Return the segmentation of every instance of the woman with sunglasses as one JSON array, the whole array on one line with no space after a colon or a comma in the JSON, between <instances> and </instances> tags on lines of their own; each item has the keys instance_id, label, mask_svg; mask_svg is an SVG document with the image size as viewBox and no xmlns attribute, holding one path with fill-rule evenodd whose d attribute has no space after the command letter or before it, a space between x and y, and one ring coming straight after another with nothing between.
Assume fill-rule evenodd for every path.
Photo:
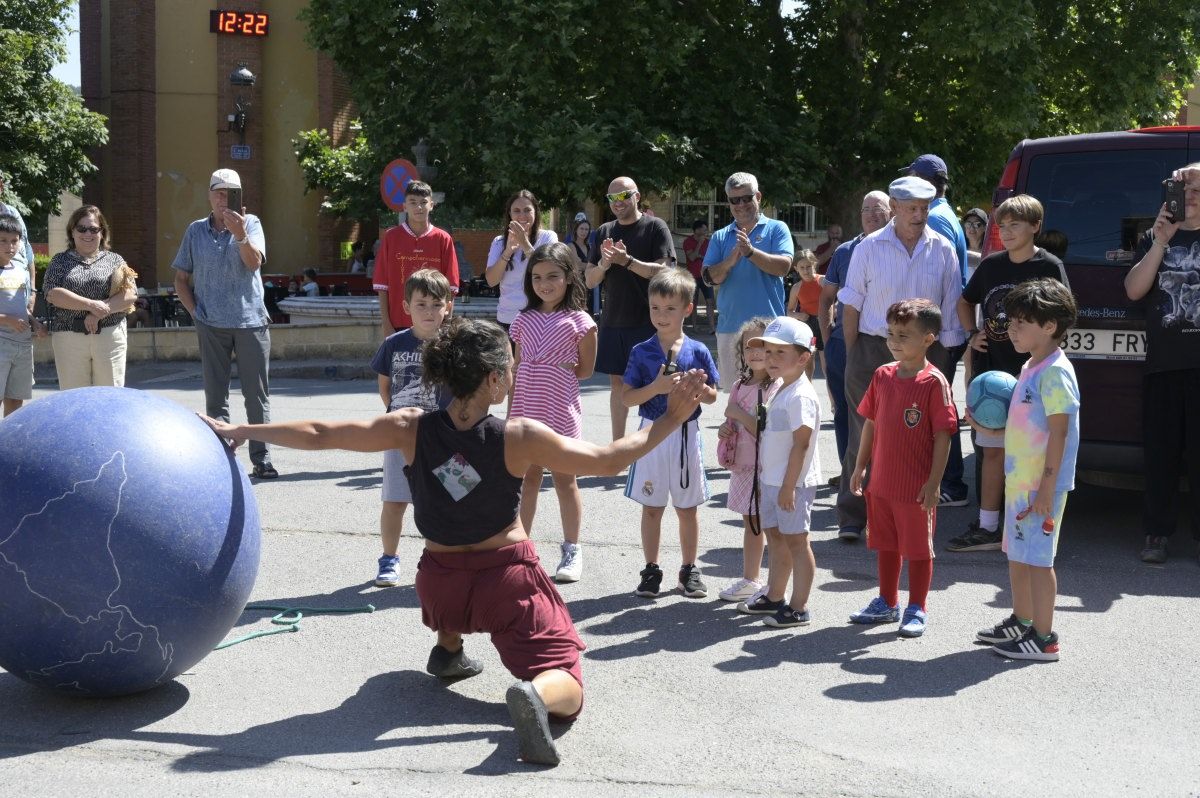
<instances>
[{"instance_id":1,"label":"woman with sunglasses","mask_svg":"<svg viewBox=\"0 0 1200 798\"><path fill-rule=\"evenodd\" d=\"M962 224L967 241L968 259L968 276L973 273L980 263L987 221L987 215L981 208L971 208L962 219Z\"/></svg>"},{"instance_id":2,"label":"woman with sunglasses","mask_svg":"<svg viewBox=\"0 0 1200 798\"><path fill-rule=\"evenodd\" d=\"M132 272L120 255L109 250L109 226L99 207L84 205L71 214L67 223L68 249L54 256L45 275L43 289L49 306L51 339L60 390L96 385L120 387L124 385L127 345L126 312L136 301L136 286L131 278Z\"/></svg>"},{"instance_id":3,"label":"woman with sunglasses","mask_svg":"<svg viewBox=\"0 0 1200 798\"><path fill-rule=\"evenodd\" d=\"M559 240L553 230L540 230L541 214L537 198L528 190L522 189L509 198L505 210L506 227L493 241L488 255L485 278L489 286L499 286L500 294L497 309L497 320L506 331L528 302L523 285L529 254L538 247Z\"/></svg>"}]
</instances>

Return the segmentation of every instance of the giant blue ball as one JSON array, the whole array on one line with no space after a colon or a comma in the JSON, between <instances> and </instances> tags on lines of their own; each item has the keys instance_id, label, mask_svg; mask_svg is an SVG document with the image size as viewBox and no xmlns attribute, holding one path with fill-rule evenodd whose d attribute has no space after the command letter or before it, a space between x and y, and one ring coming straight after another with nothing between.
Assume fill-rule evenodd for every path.
<instances>
[{"instance_id":1,"label":"giant blue ball","mask_svg":"<svg viewBox=\"0 0 1200 798\"><path fill-rule=\"evenodd\" d=\"M76 694L110 696L141 692L171 680L207 655L235 624L253 587L260 556L260 519L251 486L235 458L204 423L182 406L139 390L93 387L60 392L32 402L0 422L0 667L33 684Z\"/></svg>"}]
</instances>

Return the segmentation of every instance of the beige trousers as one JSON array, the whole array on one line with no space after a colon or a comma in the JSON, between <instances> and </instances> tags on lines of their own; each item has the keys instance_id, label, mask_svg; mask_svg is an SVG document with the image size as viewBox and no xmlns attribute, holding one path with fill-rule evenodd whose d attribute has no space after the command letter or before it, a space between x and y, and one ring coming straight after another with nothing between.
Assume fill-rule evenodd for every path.
<instances>
[{"instance_id":1,"label":"beige trousers","mask_svg":"<svg viewBox=\"0 0 1200 798\"><path fill-rule=\"evenodd\" d=\"M91 386L109 386L124 387L127 341L126 324L123 320L120 324L101 329L96 335L72 332L53 332L51 339L60 390Z\"/></svg>"}]
</instances>

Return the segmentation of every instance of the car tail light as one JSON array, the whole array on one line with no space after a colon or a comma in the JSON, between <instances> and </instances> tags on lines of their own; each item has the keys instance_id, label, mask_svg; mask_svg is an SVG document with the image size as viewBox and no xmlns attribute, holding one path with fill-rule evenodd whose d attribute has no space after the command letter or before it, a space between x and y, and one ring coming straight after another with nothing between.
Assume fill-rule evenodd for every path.
<instances>
[{"instance_id":1,"label":"car tail light","mask_svg":"<svg viewBox=\"0 0 1200 798\"><path fill-rule=\"evenodd\" d=\"M1006 166L999 184L993 194L993 211L989 218L984 238L982 255L983 257L1003 249L998 228L995 223L994 209L1014 194L1020 163L1020 156L1013 154Z\"/></svg>"}]
</instances>

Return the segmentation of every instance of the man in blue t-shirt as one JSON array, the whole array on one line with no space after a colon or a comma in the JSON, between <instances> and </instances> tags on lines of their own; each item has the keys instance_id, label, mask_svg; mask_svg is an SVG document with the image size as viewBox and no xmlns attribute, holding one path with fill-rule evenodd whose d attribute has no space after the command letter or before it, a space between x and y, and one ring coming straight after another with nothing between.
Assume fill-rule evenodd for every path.
<instances>
[{"instance_id":1,"label":"man in blue t-shirt","mask_svg":"<svg viewBox=\"0 0 1200 798\"><path fill-rule=\"evenodd\" d=\"M929 228L948 239L955 249L963 288L967 281L968 255L965 234L956 214L944 196L949 183L948 170L943 159L934 154L924 154L902 169L901 173L922 178L933 184L936 190L935 199L930 203L927 224ZM968 489L963 479L963 464L960 435L952 435L949 457L942 481L941 500L939 506L963 506L967 504ZM957 366L966 350L966 343L960 346L948 348L946 378L953 385Z\"/></svg>"},{"instance_id":2,"label":"man in blue t-shirt","mask_svg":"<svg viewBox=\"0 0 1200 798\"><path fill-rule=\"evenodd\" d=\"M726 180L725 189L734 221L729 225L714 232L704 259L704 277L710 284L719 286L717 297L718 314L717 335L719 372L724 375L722 388L730 389L737 376L736 360L737 334L743 323L756 316L772 318L786 315L786 299L783 277L791 267L794 245L790 231L784 222L766 217L761 213L761 195L755 175L737 171Z\"/></svg>"}]
</instances>

